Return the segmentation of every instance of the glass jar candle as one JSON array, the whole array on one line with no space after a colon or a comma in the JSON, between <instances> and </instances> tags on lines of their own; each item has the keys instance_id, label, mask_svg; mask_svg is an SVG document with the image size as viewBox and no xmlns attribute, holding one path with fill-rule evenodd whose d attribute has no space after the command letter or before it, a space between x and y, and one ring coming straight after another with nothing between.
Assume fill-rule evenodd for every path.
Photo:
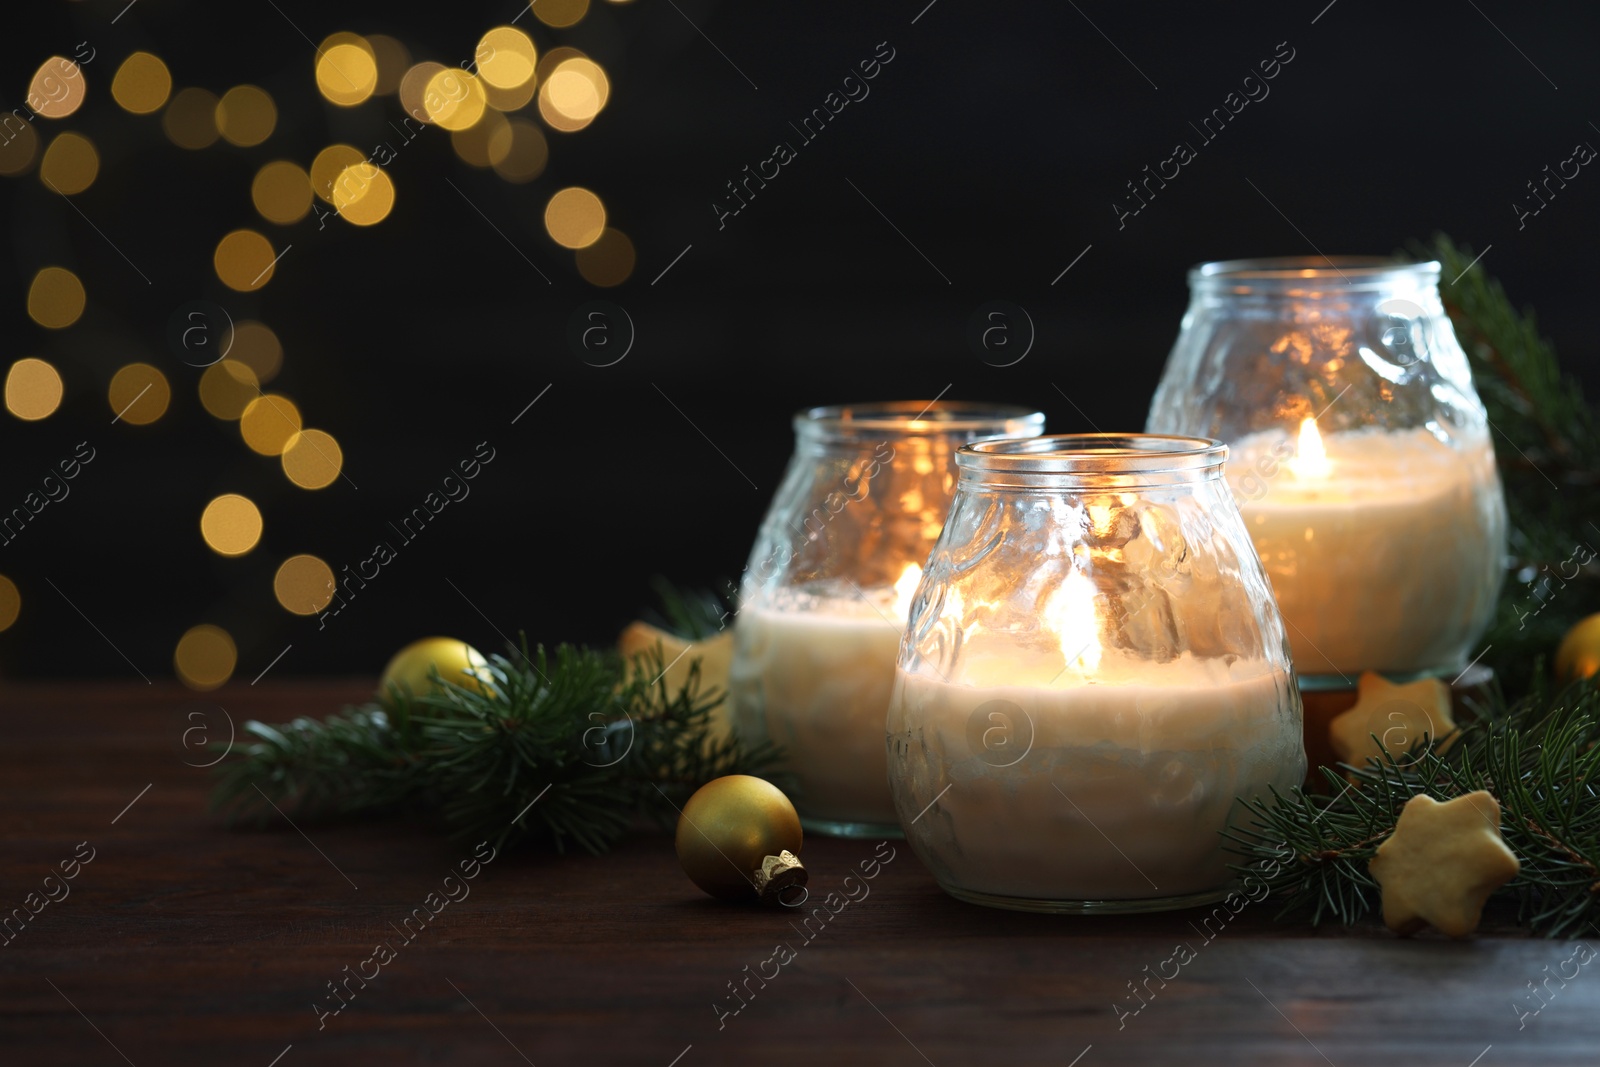
<instances>
[{"instance_id":1,"label":"glass jar candle","mask_svg":"<svg viewBox=\"0 0 1600 1067\"><path fill-rule=\"evenodd\" d=\"M730 684L735 728L746 738L772 741L784 748L794 801L807 831L844 836L899 835L887 785L883 721L908 604L951 501L955 452L968 441L997 436L1032 436L1043 430L1043 414L1022 408L944 401L909 401L814 408L794 417L795 452L759 532L741 583Z\"/></svg>"},{"instance_id":2,"label":"glass jar candle","mask_svg":"<svg viewBox=\"0 0 1600 1067\"><path fill-rule=\"evenodd\" d=\"M1307 688L1346 687L1365 669L1400 677L1457 675L1490 622L1503 573L1507 521L1487 418L1437 289L1439 264L1339 257L1208 263L1189 272L1192 299L1149 413L1148 431L1217 437L1230 445L1229 478L1286 620L1295 665Z\"/></svg>"},{"instance_id":3,"label":"glass jar candle","mask_svg":"<svg viewBox=\"0 0 1600 1067\"><path fill-rule=\"evenodd\" d=\"M887 713L889 779L898 815L913 848L946 891L963 900L997 907L1048 912L1155 911L1204 903L1225 897L1233 881L1222 835L1238 803L1300 784L1305 771L1300 699L1273 594L1223 477L1226 446L1204 439L1097 434L979 443L961 450L955 501L913 601Z\"/></svg>"}]
</instances>

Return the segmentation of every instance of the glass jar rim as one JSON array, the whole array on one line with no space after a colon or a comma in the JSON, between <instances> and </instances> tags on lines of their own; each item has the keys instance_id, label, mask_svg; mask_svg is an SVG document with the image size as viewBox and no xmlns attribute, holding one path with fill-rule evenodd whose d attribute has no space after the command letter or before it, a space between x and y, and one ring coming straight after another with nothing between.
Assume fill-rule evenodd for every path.
<instances>
[{"instance_id":1,"label":"glass jar rim","mask_svg":"<svg viewBox=\"0 0 1600 1067\"><path fill-rule=\"evenodd\" d=\"M1331 286L1346 290L1381 289L1403 280L1426 285L1435 285L1442 269L1438 260L1419 261L1390 256L1318 255L1223 260L1198 264L1187 273L1190 289L1210 291L1304 293L1309 288L1327 288Z\"/></svg>"},{"instance_id":2,"label":"glass jar rim","mask_svg":"<svg viewBox=\"0 0 1600 1067\"><path fill-rule=\"evenodd\" d=\"M936 399L929 401L916 400L855 403L818 406L800 411L792 418L796 435L833 440L846 440L887 434L910 436L1037 434L1044 426L1044 413L1024 406L969 401Z\"/></svg>"},{"instance_id":3,"label":"glass jar rim","mask_svg":"<svg viewBox=\"0 0 1600 1067\"><path fill-rule=\"evenodd\" d=\"M963 446L956 455L957 466L964 471L1014 475L1157 475L1200 472L1221 467L1227 458L1228 446L1214 439L1173 435L1136 433L1051 434L1029 438L982 441Z\"/></svg>"}]
</instances>

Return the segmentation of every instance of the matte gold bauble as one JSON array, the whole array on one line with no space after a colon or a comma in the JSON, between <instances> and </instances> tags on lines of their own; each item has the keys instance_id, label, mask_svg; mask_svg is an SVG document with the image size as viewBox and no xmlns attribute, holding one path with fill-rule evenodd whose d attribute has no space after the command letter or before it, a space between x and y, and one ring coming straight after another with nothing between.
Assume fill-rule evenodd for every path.
<instances>
[{"instance_id":1,"label":"matte gold bauble","mask_svg":"<svg viewBox=\"0 0 1600 1067\"><path fill-rule=\"evenodd\" d=\"M430 678L430 667L436 667L441 678L461 686L477 689L486 694L492 692L487 662L481 653L463 641L444 637L429 637L414 642L404 647L390 660L381 677L378 695L380 703L392 713L396 710L395 690L412 700L434 693L435 687Z\"/></svg>"},{"instance_id":2,"label":"matte gold bauble","mask_svg":"<svg viewBox=\"0 0 1600 1067\"><path fill-rule=\"evenodd\" d=\"M765 780L745 775L729 775L704 784L683 806L676 830L675 847L682 868L695 884L712 896L726 900L760 899L773 903L788 888L805 884L806 872L797 859L804 838L797 812L783 792Z\"/></svg>"},{"instance_id":3,"label":"matte gold bauble","mask_svg":"<svg viewBox=\"0 0 1600 1067\"><path fill-rule=\"evenodd\" d=\"M1600 612L1581 620L1568 631L1558 648L1555 660L1555 670L1558 678L1568 681L1592 677L1600 670Z\"/></svg>"}]
</instances>

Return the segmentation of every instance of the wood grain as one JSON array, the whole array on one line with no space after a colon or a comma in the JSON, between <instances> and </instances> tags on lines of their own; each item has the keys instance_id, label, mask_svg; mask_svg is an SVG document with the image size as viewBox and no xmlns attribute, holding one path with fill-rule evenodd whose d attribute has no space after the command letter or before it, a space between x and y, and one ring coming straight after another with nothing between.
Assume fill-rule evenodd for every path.
<instances>
[{"instance_id":1,"label":"wood grain","mask_svg":"<svg viewBox=\"0 0 1600 1067\"><path fill-rule=\"evenodd\" d=\"M0 951L0 1063L53 1065L312 1064L605 1064L692 1067L707 1064L1252 1064L1589 1064L1600 1048L1600 975L1592 963L1563 984L1557 975L1572 946L1520 937L1500 914L1495 932L1468 943L1394 938L1377 925L1317 931L1273 925L1265 906L1250 906L1209 941L1197 930L1204 913L1093 919L1012 914L963 905L943 895L903 842L862 899L845 907L807 941L793 914L719 905L700 895L676 868L668 834L642 833L608 856L500 855L471 884L470 897L447 906L320 1030L314 1004L373 951L470 851L406 821L232 830L207 812L210 772L199 768L197 723L225 740L224 707L234 723L324 713L371 690L365 681L234 686L204 701L168 685L14 685L0 692L6 740L0 747L0 910L18 907L85 840L96 857ZM875 843L811 839L804 850L817 900L874 851ZM734 1016L727 985L756 972L782 941L796 956ZM1153 977L1181 941L1195 954L1173 981ZM1138 1015L1118 1015L1136 1005L1127 983L1150 990ZM1542 1011L1532 996L1525 983L1547 980Z\"/></svg>"}]
</instances>

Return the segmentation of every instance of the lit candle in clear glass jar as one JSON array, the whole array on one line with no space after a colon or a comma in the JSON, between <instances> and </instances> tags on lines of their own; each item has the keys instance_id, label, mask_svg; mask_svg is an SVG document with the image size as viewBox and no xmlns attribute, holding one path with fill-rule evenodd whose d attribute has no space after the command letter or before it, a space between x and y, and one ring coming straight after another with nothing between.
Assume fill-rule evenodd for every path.
<instances>
[{"instance_id":1,"label":"lit candle in clear glass jar","mask_svg":"<svg viewBox=\"0 0 1600 1067\"><path fill-rule=\"evenodd\" d=\"M1461 672L1492 616L1503 573L1507 521L1488 422L1438 290L1439 264L1354 257L1230 261L1207 264L1190 271L1191 300L1146 423L1152 432L1199 434L1230 445L1229 478L1282 610L1297 670L1308 690L1348 688L1362 670L1452 678Z\"/></svg>"},{"instance_id":2,"label":"lit candle in clear glass jar","mask_svg":"<svg viewBox=\"0 0 1600 1067\"><path fill-rule=\"evenodd\" d=\"M961 899L1001 907L1048 911L1157 910L1221 899L1232 883L1223 833L1241 800L1298 785L1305 770L1299 699L1281 623L1268 585L1221 475L1225 447L1205 439L1086 435L979 444L962 451L956 500L911 611L887 718L891 787L907 838L944 888Z\"/></svg>"},{"instance_id":3,"label":"lit candle in clear glass jar","mask_svg":"<svg viewBox=\"0 0 1600 1067\"><path fill-rule=\"evenodd\" d=\"M808 831L844 836L899 835L884 755L884 717L909 601L946 514L955 478L954 455L964 443L984 438L1029 436L1043 429L1043 415L1023 409L945 401L855 405L813 409L795 417L796 452L758 536L742 585L730 682L735 728L747 739L771 741L785 750L784 769L794 777L793 800Z\"/></svg>"}]
</instances>

